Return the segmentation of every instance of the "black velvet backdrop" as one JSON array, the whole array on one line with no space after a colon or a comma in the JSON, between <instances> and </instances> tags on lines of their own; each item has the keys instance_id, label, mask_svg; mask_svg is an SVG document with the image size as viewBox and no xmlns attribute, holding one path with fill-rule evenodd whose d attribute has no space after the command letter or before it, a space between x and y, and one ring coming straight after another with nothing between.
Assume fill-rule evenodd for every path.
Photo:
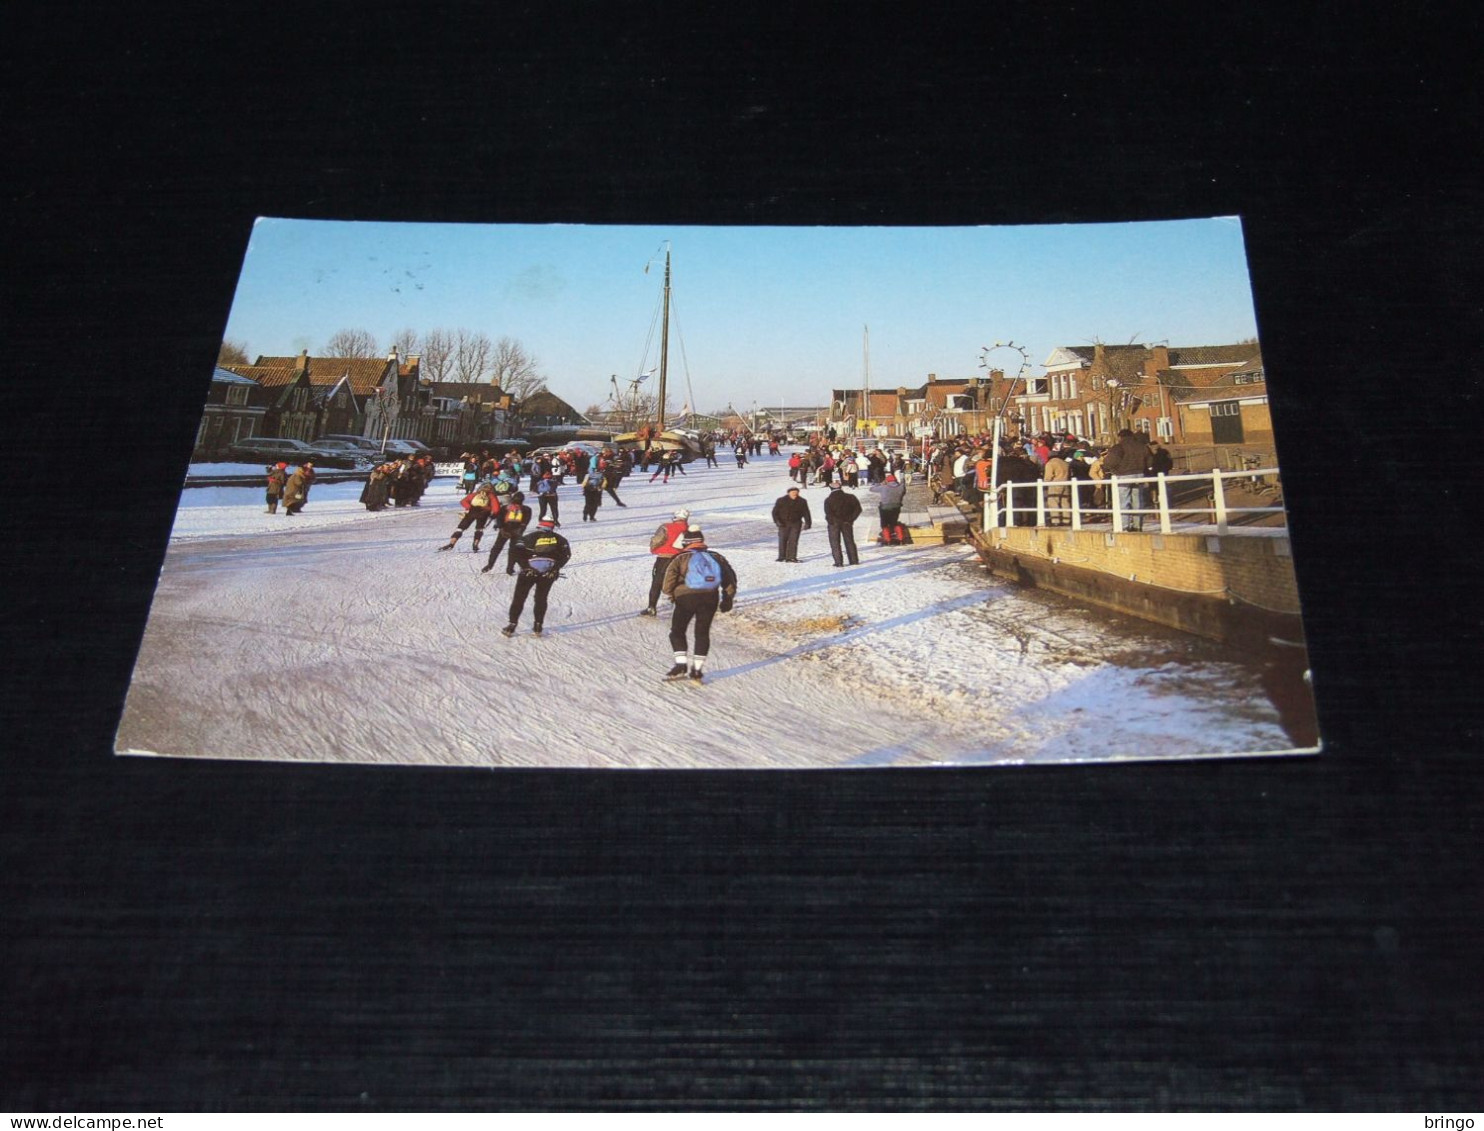
<instances>
[{"instance_id":1,"label":"black velvet backdrop","mask_svg":"<svg viewBox=\"0 0 1484 1131\"><path fill-rule=\"evenodd\" d=\"M1479 362L1477 111L1468 24L1446 24L1426 6L1382 17L1335 5L1291 5L1269 18L1028 5L963 24L919 5L887 25L848 5L819 25L798 7L696 23L694 6L662 23L613 8L395 8L367 3L284 17L252 6L200 6L164 17L52 5L13 8L6 119L7 619L0 889L0 1110L579 1108L1240 1108L1453 1110L1480 1106L1479 705L1469 685L1479 634L1476 560ZM115 759L110 747L218 343L253 217L615 223L1028 223L1243 215L1289 498L1327 752L1317 759L1086 768L710 775L385 770Z\"/></svg>"}]
</instances>

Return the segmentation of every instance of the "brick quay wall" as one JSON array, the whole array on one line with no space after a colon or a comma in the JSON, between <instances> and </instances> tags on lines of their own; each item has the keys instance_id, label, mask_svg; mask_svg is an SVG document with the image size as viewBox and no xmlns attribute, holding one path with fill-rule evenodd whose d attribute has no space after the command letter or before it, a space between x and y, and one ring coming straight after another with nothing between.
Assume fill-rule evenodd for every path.
<instances>
[{"instance_id":1,"label":"brick quay wall","mask_svg":"<svg viewBox=\"0 0 1484 1131\"><path fill-rule=\"evenodd\" d=\"M1272 638L1302 642L1298 592L1288 537L1280 531L1246 529L1241 534L1114 532L1103 529L1086 529L1011 527L970 535L982 560L997 574L1036 587L1214 639L1265 650Z\"/></svg>"}]
</instances>

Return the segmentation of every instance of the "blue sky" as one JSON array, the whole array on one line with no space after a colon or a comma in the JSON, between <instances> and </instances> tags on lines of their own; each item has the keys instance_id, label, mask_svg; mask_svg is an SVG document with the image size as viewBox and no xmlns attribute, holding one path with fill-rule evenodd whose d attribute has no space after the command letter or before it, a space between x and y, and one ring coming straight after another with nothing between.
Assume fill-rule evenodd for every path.
<instances>
[{"instance_id":1,"label":"blue sky","mask_svg":"<svg viewBox=\"0 0 1484 1131\"><path fill-rule=\"evenodd\" d=\"M977 375L983 347L1009 339L1026 347L1035 373L1056 345L1167 341L1173 345L1221 344L1256 335L1256 325L1240 221L1228 218L1118 224L937 228L633 227L336 222L262 218L253 230L224 336L245 344L250 356L317 352L342 327L368 330L384 348L401 329L464 328L517 339L534 354L553 391L581 410L610 396L612 373L624 382L658 362L657 343L644 352L659 300L665 243L674 250L669 386L672 409L694 394L696 409L828 403L832 387L859 388L863 377L863 329L869 326L871 387L920 386L927 378ZM1020 360L1002 349L990 359L1013 372Z\"/></svg>"}]
</instances>

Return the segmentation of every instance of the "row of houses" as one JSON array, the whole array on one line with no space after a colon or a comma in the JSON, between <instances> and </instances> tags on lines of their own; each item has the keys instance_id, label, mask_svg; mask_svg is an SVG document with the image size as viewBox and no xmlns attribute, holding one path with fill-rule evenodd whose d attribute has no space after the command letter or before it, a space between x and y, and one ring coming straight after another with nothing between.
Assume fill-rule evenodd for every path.
<instances>
[{"instance_id":1,"label":"row of houses","mask_svg":"<svg viewBox=\"0 0 1484 1131\"><path fill-rule=\"evenodd\" d=\"M434 448L451 448L493 442L529 431L580 423L583 419L570 405L543 389L518 404L496 384L425 380L417 354L402 360L394 348L386 358L312 357L305 351L295 356L259 356L251 365L219 364L213 374L193 456L204 460L219 456L231 444L257 437L281 437L311 442L327 434L351 434L379 439L416 439Z\"/></svg>"},{"instance_id":2,"label":"row of houses","mask_svg":"<svg viewBox=\"0 0 1484 1131\"><path fill-rule=\"evenodd\" d=\"M837 389L833 391L832 420L854 421L858 431L883 429L890 435L943 437L992 431L996 416L1003 418L1010 433L1070 433L1102 443L1110 442L1125 426L1177 445L1242 445L1255 449L1272 448L1272 430L1260 345L1251 341L1233 344L1174 347L1166 345L1119 345L1061 346L1052 351L1039 375L1007 378L1000 370L983 377L941 379L931 373L923 386L891 390Z\"/></svg>"}]
</instances>

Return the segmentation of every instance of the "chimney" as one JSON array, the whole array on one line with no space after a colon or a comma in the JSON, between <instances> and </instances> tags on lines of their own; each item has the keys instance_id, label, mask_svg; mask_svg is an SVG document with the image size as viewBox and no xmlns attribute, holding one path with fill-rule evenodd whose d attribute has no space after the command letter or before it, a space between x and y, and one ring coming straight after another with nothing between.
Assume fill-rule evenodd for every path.
<instances>
[{"instance_id":1,"label":"chimney","mask_svg":"<svg viewBox=\"0 0 1484 1131\"><path fill-rule=\"evenodd\" d=\"M937 378L935 373L928 373L928 385L936 384Z\"/></svg>"}]
</instances>

